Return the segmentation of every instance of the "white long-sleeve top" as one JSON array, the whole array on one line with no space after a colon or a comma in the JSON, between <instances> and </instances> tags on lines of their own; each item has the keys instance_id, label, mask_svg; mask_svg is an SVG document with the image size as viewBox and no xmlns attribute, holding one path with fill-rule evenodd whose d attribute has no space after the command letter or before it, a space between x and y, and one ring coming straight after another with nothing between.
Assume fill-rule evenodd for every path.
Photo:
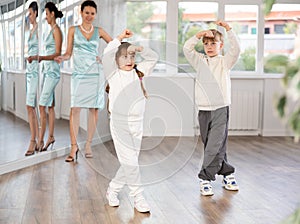
<instances>
[{"instance_id":1,"label":"white long-sleeve top","mask_svg":"<svg viewBox=\"0 0 300 224\"><path fill-rule=\"evenodd\" d=\"M220 55L213 57L208 57L208 56L198 52L195 50L195 46L200 40L195 36L191 37L184 45L183 50L184 54L188 61L195 70L196 71L195 94L195 102L199 110L205 110L210 111L227 106L231 104L231 89L230 70L234 65L237 61L240 53L240 47L237 38L232 30L228 30L227 33L230 47L224 56Z\"/></svg>"},{"instance_id":2,"label":"white long-sleeve top","mask_svg":"<svg viewBox=\"0 0 300 224\"><path fill-rule=\"evenodd\" d=\"M126 116L128 120L139 120L143 118L145 107L145 97L142 90L140 80L135 70L126 71L119 69L116 62L115 55L121 43L118 39L114 39L114 40L110 42L104 50L104 54L102 60L104 72L106 78L109 84L110 88L108 96L109 98L109 110L111 113L112 118ZM137 69L144 73L144 77L147 77L152 71L154 67L158 60L158 55L154 51L147 47L143 47L143 51L139 53L144 60L137 64Z\"/></svg>"}]
</instances>

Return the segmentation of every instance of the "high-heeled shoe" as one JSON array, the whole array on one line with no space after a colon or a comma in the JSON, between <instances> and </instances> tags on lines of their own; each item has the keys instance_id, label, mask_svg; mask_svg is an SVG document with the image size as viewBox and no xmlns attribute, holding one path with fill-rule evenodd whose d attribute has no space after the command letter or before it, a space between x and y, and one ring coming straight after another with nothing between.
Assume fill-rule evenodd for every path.
<instances>
[{"instance_id":1,"label":"high-heeled shoe","mask_svg":"<svg viewBox=\"0 0 300 224\"><path fill-rule=\"evenodd\" d=\"M93 158L93 156L90 144L91 144L91 141L87 141L85 148L85 158ZM87 147L88 144L89 147Z\"/></svg>"},{"instance_id":2,"label":"high-heeled shoe","mask_svg":"<svg viewBox=\"0 0 300 224\"><path fill-rule=\"evenodd\" d=\"M46 147L43 147L41 151L47 151L48 148L51 144L51 149L52 151L55 141L54 136L49 136L48 140L45 146Z\"/></svg>"},{"instance_id":3,"label":"high-heeled shoe","mask_svg":"<svg viewBox=\"0 0 300 224\"><path fill-rule=\"evenodd\" d=\"M42 141L38 143L37 146L36 151L41 152L43 149L44 145L44 141Z\"/></svg>"},{"instance_id":4,"label":"high-heeled shoe","mask_svg":"<svg viewBox=\"0 0 300 224\"><path fill-rule=\"evenodd\" d=\"M69 154L65 160L65 162L73 162L74 161L74 157L70 155ZM77 150L76 148L75 157L76 162L78 158L78 155L79 149L77 144L76 143ZM73 145L72 143L71 147Z\"/></svg>"},{"instance_id":5,"label":"high-heeled shoe","mask_svg":"<svg viewBox=\"0 0 300 224\"><path fill-rule=\"evenodd\" d=\"M37 147L36 141L35 140L31 140L30 143L30 144L27 151L26 150L25 156L29 156L34 155L35 151Z\"/></svg>"}]
</instances>

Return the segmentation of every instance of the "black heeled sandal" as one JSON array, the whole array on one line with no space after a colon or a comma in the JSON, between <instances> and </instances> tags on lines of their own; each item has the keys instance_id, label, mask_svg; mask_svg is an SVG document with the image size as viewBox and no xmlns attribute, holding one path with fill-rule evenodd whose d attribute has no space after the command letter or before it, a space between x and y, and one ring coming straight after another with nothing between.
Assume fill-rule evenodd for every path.
<instances>
[{"instance_id":1,"label":"black heeled sandal","mask_svg":"<svg viewBox=\"0 0 300 224\"><path fill-rule=\"evenodd\" d=\"M49 137L50 141L47 141L46 145L44 146L46 147L42 147L44 148L40 151L47 151L48 148L51 144L51 149L52 151L55 141L54 136L51 136Z\"/></svg>"},{"instance_id":2,"label":"black heeled sandal","mask_svg":"<svg viewBox=\"0 0 300 224\"><path fill-rule=\"evenodd\" d=\"M44 145L44 141L42 141L38 143L36 149L36 151L41 152L42 152Z\"/></svg>"},{"instance_id":3,"label":"black heeled sandal","mask_svg":"<svg viewBox=\"0 0 300 224\"><path fill-rule=\"evenodd\" d=\"M34 155L35 152L37 148L37 144L35 140L31 140L30 143L30 144L27 151L26 150L25 156L29 156Z\"/></svg>"},{"instance_id":4,"label":"black heeled sandal","mask_svg":"<svg viewBox=\"0 0 300 224\"><path fill-rule=\"evenodd\" d=\"M72 162L77 161L78 157L78 155L79 149L77 144L73 144L71 145L76 145L77 149L75 153L75 160L73 156L70 155L69 154L65 160L65 162Z\"/></svg>"}]
</instances>

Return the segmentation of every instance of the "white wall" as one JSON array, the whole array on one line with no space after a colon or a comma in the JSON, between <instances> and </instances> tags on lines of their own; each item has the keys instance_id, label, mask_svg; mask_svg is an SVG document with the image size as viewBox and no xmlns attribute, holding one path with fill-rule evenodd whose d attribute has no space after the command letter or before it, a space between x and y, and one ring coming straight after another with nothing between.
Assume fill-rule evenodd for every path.
<instances>
[{"instance_id":1,"label":"white wall","mask_svg":"<svg viewBox=\"0 0 300 224\"><path fill-rule=\"evenodd\" d=\"M145 79L145 85L150 98L147 101L144 124L144 135L149 136L193 136L199 134L197 116L197 112L194 106L194 78L190 76L156 76L155 74ZM250 135L279 136L292 135L287 130L286 125L280 120L276 114L274 103L274 97L281 92L280 77L232 77L232 101L230 119L230 135ZM20 73L9 73L2 77L2 106L4 110L9 111L22 119L27 120L27 115L25 103L25 75ZM59 84L56 89L56 118L69 119L70 101L70 74L63 73ZM109 121L106 108L99 113L98 132L95 137L99 139L106 138L110 135L109 126ZM88 110L82 110L80 126L86 130L87 126L87 120ZM12 91L13 83L15 86L15 96ZM233 99L240 93L241 98ZM15 108L12 107L15 100Z\"/></svg>"}]
</instances>

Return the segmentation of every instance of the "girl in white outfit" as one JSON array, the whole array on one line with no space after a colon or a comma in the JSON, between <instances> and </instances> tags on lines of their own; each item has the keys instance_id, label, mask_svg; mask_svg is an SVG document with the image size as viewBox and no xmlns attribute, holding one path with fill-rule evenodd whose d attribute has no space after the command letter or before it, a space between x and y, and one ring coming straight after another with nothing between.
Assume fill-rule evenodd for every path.
<instances>
[{"instance_id":1,"label":"girl in white outfit","mask_svg":"<svg viewBox=\"0 0 300 224\"><path fill-rule=\"evenodd\" d=\"M104 72L109 85L109 110L111 114L110 125L111 133L118 159L120 163L120 167L114 178L110 183L106 195L110 206L119 206L118 194L126 183L130 190L130 196L134 197L134 207L140 212L149 212L150 208L143 195L143 189L141 185L138 157L140 151L143 132L143 122L145 106L146 94L142 81L143 75L148 76L153 69L158 59L158 55L150 49L145 47L132 45L126 42L121 42L124 38L128 38L133 35L131 31L126 29L116 38L108 44L104 51L104 55L102 59ZM137 65L135 63L135 53L139 53L144 60Z\"/></svg>"}]
</instances>

